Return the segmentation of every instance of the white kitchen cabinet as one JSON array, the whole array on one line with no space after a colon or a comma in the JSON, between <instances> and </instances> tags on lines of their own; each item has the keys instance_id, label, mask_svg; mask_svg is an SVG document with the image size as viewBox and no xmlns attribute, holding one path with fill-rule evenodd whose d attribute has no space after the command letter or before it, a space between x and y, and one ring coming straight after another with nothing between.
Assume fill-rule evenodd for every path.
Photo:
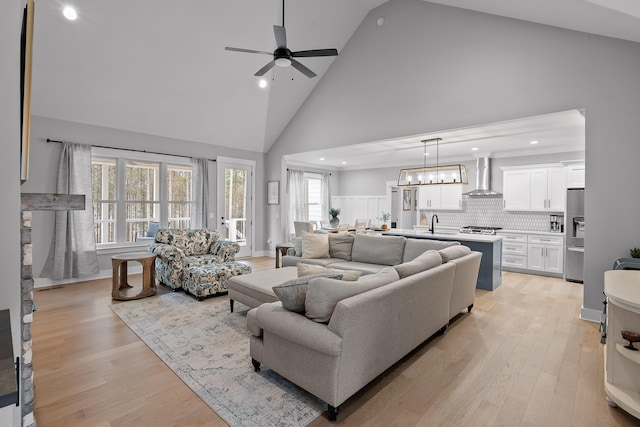
<instances>
[{"instance_id":1,"label":"white kitchen cabinet","mask_svg":"<svg viewBox=\"0 0 640 427\"><path fill-rule=\"evenodd\" d=\"M585 188L585 163L579 163L577 164L571 164L566 167L566 188Z\"/></svg>"},{"instance_id":2,"label":"white kitchen cabinet","mask_svg":"<svg viewBox=\"0 0 640 427\"><path fill-rule=\"evenodd\" d=\"M508 210L563 212L564 210L566 186L565 181L565 168L561 166L552 166L548 167L530 167L509 169L505 168L503 175L503 187L504 209Z\"/></svg>"},{"instance_id":3,"label":"white kitchen cabinet","mask_svg":"<svg viewBox=\"0 0 640 427\"><path fill-rule=\"evenodd\" d=\"M503 174L503 206L505 210L530 210L531 190L531 172L527 169L516 169L514 170L505 170Z\"/></svg>"},{"instance_id":4,"label":"white kitchen cabinet","mask_svg":"<svg viewBox=\"0 0 640 427\"><path fill-rule=\"evenodd\" d=\"M629 343L621 336L621 331L630 331L639 332L640 318L640 296L637 290L637 284L640 279L640 272L632 270L612 270L604 272L604 289L607 299L606 336L604 368L604 388L610 405L620 407L635 417L640 419L640 352L631 350L625 347ZM637 342L634 347L638 346Z\"/></svg>"},{"instance_id":5,"label":"white kitchen cabinet","mask_svg":"<svg viewBox=\"0 0 640 427\"><path fill-rule=\"evenodd\" d=\"M548 273L563 274L564 241L562 236L532 235L528 235L527 258L527 268L531 270L543 271Z\"/></svg>"},{"instance_id":6,"label":"white kitchen cabinet","mask_svg":"<svg viewBox=\"0 0 640 427\"><path fill-rule=\"evenodd\" d=\"M419 209L450 210L462 210L462 185L429 185L419 187L418 196L418 203Z\"/></svg>"}]
</instances>

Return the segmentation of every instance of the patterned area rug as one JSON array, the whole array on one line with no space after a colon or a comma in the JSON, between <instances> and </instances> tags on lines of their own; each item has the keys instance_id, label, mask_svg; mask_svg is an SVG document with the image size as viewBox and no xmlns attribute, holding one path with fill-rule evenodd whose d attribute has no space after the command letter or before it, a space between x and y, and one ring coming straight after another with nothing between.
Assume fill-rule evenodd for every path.
<instances>
[{"instance_id":1,"label":"patterned area rug","mask_svg":"<svg viewBox=\"0 0 640 427\"><path fill-rule=\"evenodd\" d=\"M249 333L246 327L246 311L230 313L228 297L210 298L200 302L182 293L169 293L143 299L113 304L111 308L160 358L224 420L232 426L305 426L326 409L320 400L263 366L260 372L254 372L249 354Z\"/></svg>"}]
</instances>

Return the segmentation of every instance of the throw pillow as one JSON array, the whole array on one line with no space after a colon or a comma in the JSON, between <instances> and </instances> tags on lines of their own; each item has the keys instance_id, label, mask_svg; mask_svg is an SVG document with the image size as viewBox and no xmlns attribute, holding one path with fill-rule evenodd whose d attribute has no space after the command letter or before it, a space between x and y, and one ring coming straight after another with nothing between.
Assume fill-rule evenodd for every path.
<instances>
[{"instance_id":1,"label":"throw pillow","mask_svg":"<svg viewBox=\"0 0 640 427\"><path fill-rule=\"evenodd\" d=\"M284 309L300 313L305 312L305 300L307 291L307 287L310 280L316 278L325 277L339 280L343 277L339 274L331 273L324 273L320 274L317 274L295 278L273 287L272 289L281 302Z\"/></svg>"},{"instance_id":2,"label":"throw pillow","mask_svg":"<svg viewBox=\"0 0 640 427\"><path fill-rule=\"evenodd\" d=\"M439 241L428 239L423 239L411 238L406 240L403 257L403 262L407 262L411 261L428 250L439 250L450 246L459 245L461 244L456 241Z\"/></svg>"},{"instance_id":3,"label":"throw pillow","mask_svg":"<svg viewBox=\"0 0 640 427\"><path fill-rule=\"evenodd\" d=\"M338 302L342 300L393 282L400 278L394 267L387 267L374 274L362 276L358 281L352 282L348 282L326 278L318 278L310 281L307 288L306 298L304 303L305 309L305 316L318 323L328 323Z\"/></svg>"},{"instance_id":4,"label":"throw pillow","mask_svg":"<svg viewBox=\"0 0 640 427\"><path fill-rule=\"evenodd\" d=\"M310 259L325 258L329 258L329 249L328 234L302 232L302 258Z\"/></svg>"},{"instance_id":5,"label":"throw pillow","mask_svg":"<svg viewBox=\"0 0 640 427\"><path fill-rule=\"evenodd\" d=\"M298 278L299 277L315 274L334 273L342 275L342 280L347 281L356 281L364 273L360 271L333 269L318 265L314 265L301 262L297 263Z\"/></svg>"},{"instance_id":6,"label":"throw pillow","mask_svg":"<svg viewBox=\"0 0 640 427\"><path fill-rule=\"evenodd\" d=\"M445 263L451 260L459 258L468 254L471 252L470 248L466 246L462 245L457 245L441 249L439 252L442 257L443 263Z\"/></svg>"},{"instance_id":7,"label":"throw pillow","mask_svg":"<svg viewBox=\"0 0 640 427\"><path fill-rule=\"evenodd\" d=\"M337 258L342 259L347 261L351 261L351 256L352 248L354 240L354 236L350 234L329 234L329 252L331 258Z\"/></svg>"},{"instance_id":8,"label":"throw pillow","mask_svg":"<svg viewBox=\"0 0 640 427\"><path fill-rule=\"evenodd\" d=\"M395 267L401 279L409 276L432 268L442 264L442 258L439 252L435 250L428 250L423 253L410 262L406 262L395 266Z\"/></svg>"},{"instance_id":9,"label":"throw pillow","mask_svg":"<svg viewBox=\"0 0 640 427\"><path fill-rule=\"evenodd\" d=\"M356 235L354 240L351 257L352 261L391 266L402 263L404 247L406 238L401 236Z\"/></svg>"},{"instance_id":10,"label":"throw pillow","mask_svg":"<svg viewBox=\"0 0 640 427\"><path fill-rule=\"evenodd\" d=\"M302 255L302 238L300 237L294 237L292 240L293 245L294 243L295 256L301 257Z\"/></svg>"}]
</instances>

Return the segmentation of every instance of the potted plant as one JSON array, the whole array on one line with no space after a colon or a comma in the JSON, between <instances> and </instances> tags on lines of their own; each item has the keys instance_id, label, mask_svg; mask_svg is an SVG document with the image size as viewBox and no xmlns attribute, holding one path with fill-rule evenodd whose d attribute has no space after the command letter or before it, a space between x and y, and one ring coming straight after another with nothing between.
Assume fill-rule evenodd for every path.
<instances>
[{"instance_id":1,"label":"potted plant","mask_svg":"<svg viewBox=\"0 0 640 427\"><path fill-rule=\"evenodd\" d=\"M330 224L333 229L338 228L339 224L340 221L338 217L341 212L342 211L338 208L330 208L329 210L330 220Z\"/></svg>"},{"instance_id":2,"label":"potted plant","mask_svg":"<svg viewBox=\"0 0 640 427\"><path fill-rule=\"evenodd\" d=\"M630 254L632 258L640 258L640 249L638 248L632 248L634 249L630 249Z\"/></svg>"},{"instance_id":3,"label":"potted plant","mask_svg":"<svg viewBox=\"0 0 640 427\"><path fill-rule=\"evenodd\" d=\"M381 212L381 217L378 218L378 219L383 221L383 225L382 223L381 228L383 230L387 230L388 226L387 225L387 221L389 221L390 217L390 213L388 212L383 212L385 211Z\"/></svg>"}]
</instances>

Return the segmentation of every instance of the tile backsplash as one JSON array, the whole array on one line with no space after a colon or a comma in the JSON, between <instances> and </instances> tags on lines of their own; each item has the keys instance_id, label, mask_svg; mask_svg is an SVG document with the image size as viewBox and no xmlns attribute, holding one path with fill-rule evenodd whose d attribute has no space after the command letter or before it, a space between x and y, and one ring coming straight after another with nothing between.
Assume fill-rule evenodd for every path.
<instances>
[{"instance_id":1,"label":"tile backsplash","mask_svg":"<svg viewBox=\"0 0 640 427\"><path fill-rule=\"evenodd\" d=\"M504 229L516 230L539 231L549 231L550 227L550 215L563 215L563 212L511 212L503 210L503 198L482 198L463 196L463 211L442 211L420 210L420 215L425 214L430 221L431 216L434 212L438 217L440 226L448 226L459 227L471 225L477 226L500 227Z\"/></svg>"}]
</instances>

